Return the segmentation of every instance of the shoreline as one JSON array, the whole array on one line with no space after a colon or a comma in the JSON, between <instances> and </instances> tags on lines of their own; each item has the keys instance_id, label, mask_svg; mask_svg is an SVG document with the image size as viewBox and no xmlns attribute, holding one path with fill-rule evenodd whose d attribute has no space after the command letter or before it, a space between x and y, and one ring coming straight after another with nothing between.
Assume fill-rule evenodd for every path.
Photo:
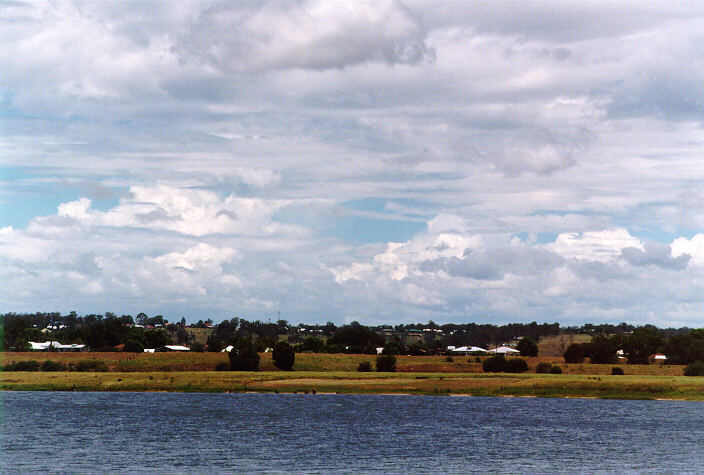
<instances>
[{"instance_id":1,"label":"shoreline","mask_svg":"<svg viewBox=\"0 0 704 475\"><path fill-rule=\"evenodd\" d=\"M334 394L478 396L562 398L688 401L704 401L704 377L626 375L622 376L551 375L527 373L517 374L496 373L368 373L346 372L218 372L211 371L180 372L158 372L0 372L0 391L62 391L249 393Z\"/></svg>"}]
</instances>

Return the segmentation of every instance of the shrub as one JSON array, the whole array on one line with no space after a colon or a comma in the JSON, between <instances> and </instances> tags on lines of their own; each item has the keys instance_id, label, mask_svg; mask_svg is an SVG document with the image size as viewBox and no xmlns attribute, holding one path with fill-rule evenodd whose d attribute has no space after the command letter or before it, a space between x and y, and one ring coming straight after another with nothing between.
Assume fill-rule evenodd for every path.
<instances>
[{"instance_id":1,"label":"shrub","mask_svg":"<svg viewBox=\"0 0 704 475\"><path fill-rule=\"evenodd\" d=\"M64 363L50 360L47 360L42 363L40 367L41 371L51 372L54 371L66 371L67 367Z\"/></svg>"},{"instance_id":2,"label":"shrub","mask_svg":"<svg viewBox=\"0 0 704 475\"><path fill-rule=\"evenodd\" d=\"M562 371L561 367L557 366L552 366L549 371L550 374L562 374L563 371Z\"/></svg>"},{"instance_id":3,"label":"shrub","mask_svg":"<svg viewBox=\"0 0 704 475\"><path fill-rule=\"evenodd\" d=\"M191 345L191 351L194 352L204 352L205 348L203 344L201 343L196 342Z\"/></svg>"},{"instance_id":4,"label":"shrub","mask_svg":"<svg viewBox=\"0 0 704 475\"><path fill-rule=\"evenodd\" d=\"M445 362L453 362L454 360L452 356L448 356L445 358Z\"/></svg>"},{"instance_id":5,"label":"shrub","mask_svg":"<svg viewBox=\"0 0 704 475\"><path fill-rule=\"evenodd\" d=\"M143 353L144 352L144 348L143 344L139 341L135 339L129 339L125 344L123 350L123 352L139 353Z\"/></svg>"},{"instance_id":6,"label":"shrub","mask_svg":"<svg viewBox=\"0 0 704 475\"><path fill-rule=\"evenodd\" d=\"M82 372L107 372L108 368L105 362L97 360L83 360L76 363L75 367L75 371Z\"/></svg>"},{"instance_id":7,"label":"shrub","mask_svg":"<svg viewBox=\"0 0 704 475\"><path fill-rule=\"evenodd\" d=\"M613 375L624 375L624 372L622 368L618 367L613 367L611 373Z\"/></svg>"},{"instance_id":8,"label":"shrub","mask_svg":"<svg viewBox=\"0 0 704 475\"><path fill-rule=\"evenodd\" d=\"M571 343L565 351L563 357L566 363L574 364L578 364L583 362L585 358L585 353L583 345L578 343Z\"/></svg>"},{"instance_id":9,"label":"shrub","mask_svg":"<svg viewBox=\"0 0 704 475\"><path fill-rule=\"evenodd\" d=\"M226 362L219 362L215 367L215 371L226 371L230 370L230 364Z\"/></svg>"},{"instance_id":10,"label":"shrub","mask_svg":"<svg viewBox=\"0 0 704 475\"><path fill-rule=\"evenodd\" d=\"M34 360L30 360L28 361L21 361L9 364L4 367L4 371L39 371L40 366L38 362Z\"/></svg>"},{"instance_id":11,"label":"shrub","mask_svg":"<svg viewBox=\"0 0 704 475\"><path fill-rule=\"evenodd\" d=\"M518 343L516 348L520 351L521 356L538 356L538 347L535 341L528 337L523 337Z\"/></svg>"},{"instance_id":12,"label":"shrub","mask_svg":"<svg viewBox=\"0 0 704 475\"><path fill-rule=\"evenodd\" d=\"M505 371L507 362L503 355L497 355L489 358L485 360L482 364L482 368L484 372L489 372L496 373Z\"/></svg>"},{"instance_id":13,"label":"shrub","mask_svg":"<svg viewBox=\"0 0 704 475\"><path fill-rule=\"evenodd\" d=\"M230 368L234 371L257 371L260 357L251 341L242 339L238 341L233 345L233 349L229 352Z\"/></svg>"},{"instance_id":14,"label":"shrub","mask_svg":"<svg viewBox=\"0 0 704 475\"><path fill-rule=\"evenodd\" d=\"M360 362L357 368L358 373L359 372L370 372L372 371L371 362L367 361L364 361Z\"/></svg>"},{"instance_id":15,"label":"shrub","mask_svg":"<svg viewBox=\"0 0 704 475\"><path fill-rule=\"evenodd\" d=\"M684 371L684 376L704 376L704 362L700 361L696 361L687 365Z\"/></svg>"},{"instance_id":16,"label":"shrub","mask_svg":"<svg viewBox=\"0 0 704 475\"><path fill-rule=\"evenodd\" d=\"M225 346L223 342L223 341L217 338L209 338L207 342L207 348L208 352L219 352L226 347Z\"/></svg>"},{"instance_id":17,"label":"shrub","mask_svg":"<svg viewBox=\"0 0 704 475\"><path fill-rule=\"evenodd\" d=\"M589 344L590 359L591 363L600 364L608 364L616 362L616 355L618 348L618 344L616 339L605 334L597 334L592 339Z\"/></svg>"},{"instance_id":18,"label":"shrub","mask_svg":"<svg viewBox=\"0 0 704 475\"><path fill-rule=\"evenodd\" d=\"M551 370L552 366L551 363L545 362L540 362L536 367L536 373L547 373Z\"/></svg>"},{"instance_id":19,"label":"shrub","mask_svg":"<svg viewBox=\"0 0 704 475\"><path fill-rule=\"evenodd\" d=\"M505 372L512 373L521 373L527 371L528 367L526 360L519 358L512 358L506 361Z\"/></svg>"},{"instance_id":20,"label":"shrub","mask_svg":"<svg viewBox=\"0 0 704 475\"><path fill-rule=\"evenodd\" d=\"M396 369L396 357L393 355L379 355L376 359L376 372L394 372Z\"/></svg>"},{"instance_id":21,"label":"shrub","mask_svg":"<svg viewBox=\"0 0 704 475\"><path fill-rule=\"evenodd\" d=\"M295 353L292 347L287 342L279 341L274 346L272 355L273 361L276 367L283 371L292 371L295 358Z\"/></svg>"},{"instance_id":22,"label":"shrub","mask_svg":"<svg viewBox=\"0 0 704 475\"><path fill-rule=\"evenodd\" d=\"M481 363L482 361L480 357L478 356L476 356L474 360L477 363Z\"/></svg>"}]
</instances>

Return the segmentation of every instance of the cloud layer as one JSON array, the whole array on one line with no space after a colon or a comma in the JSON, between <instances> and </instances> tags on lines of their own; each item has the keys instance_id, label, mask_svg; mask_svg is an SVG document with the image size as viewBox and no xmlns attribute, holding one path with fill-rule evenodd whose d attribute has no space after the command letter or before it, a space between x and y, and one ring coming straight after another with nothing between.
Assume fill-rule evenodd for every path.
<instances>
[{"instance_id":1,"label":"cloud layer","mask_svg":"<svg viewBox=\"0 0 704 475\"><path fill-rule=\"evenodd\" d=\"M285 318L307 321L528 320L653 322L662 325L697 325L703 309L698 297L704 263L704 215L702 145L704 9L695 4L620 4L413 2L197 2L174 3L167 9L150 2L8 3L0 8L0 106L2 110L0 276L7 290L0 298L1 310L153 311L169 315L268 318L280 310Z\"/></svg>"}]
</instances>

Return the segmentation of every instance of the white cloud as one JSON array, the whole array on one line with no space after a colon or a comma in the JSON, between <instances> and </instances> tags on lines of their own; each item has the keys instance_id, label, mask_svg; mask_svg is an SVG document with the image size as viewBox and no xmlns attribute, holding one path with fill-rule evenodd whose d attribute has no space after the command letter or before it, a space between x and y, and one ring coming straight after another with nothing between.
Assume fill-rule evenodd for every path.
<instances>
[{"instance_id":1,"label":"white cloud","mask_svg":"<svg viewBox=\"0 0 704 475\"><path fill-rule=\"evenodd\" d=\"M700 235L704 213L697 185L704 179L702 109L702 10L695 5L619 4L360 2L235 3L177 2L165 9L154 3L9 3L0 10L0 106L2 110L1 166L8 168L0 192L0 205L9 210L0 226L0 279L10 287L3 304L8 310L81 306L93 311L144 304L193 312L272 311L285 306L306 319L506 319L651 319L689 321L703 309L696 305L704 260ZM407 224L428 221L420 233Z\"/></svg>"},{"instance_id":2,"label":"white cloud","mask_svg":"<svg viewBox=\"0 0 704 475\"><path fill-rule=\"evenodd\" d=\"M270 4L252 9L223 4L204 11L187 35L178 42L177 50L187 57L199 60L205 59L213 66L230 71L258 71L272 69L305 68L318 69L339 68L369 61L383 61L389 63L416 63L433 55L424 43L424 33L414 17L398 3L384 0L380 2L359 1L350 4L337 2L311 1L294 4Z\"/></svg>"},{"instance_id":3,"label":"white cloud","mask_svg":"<svg viewBox=\"0 0 704 475\"><path fill-rule=\"evenodd\" d=\"M613 228L608 230L579 233L561 233L554 242L547 247L563 257L589 261L606 262L621 254L623 248L633 248L643 251L643 244L625 229L621 228Z\"/></svg>"}]
</instances>

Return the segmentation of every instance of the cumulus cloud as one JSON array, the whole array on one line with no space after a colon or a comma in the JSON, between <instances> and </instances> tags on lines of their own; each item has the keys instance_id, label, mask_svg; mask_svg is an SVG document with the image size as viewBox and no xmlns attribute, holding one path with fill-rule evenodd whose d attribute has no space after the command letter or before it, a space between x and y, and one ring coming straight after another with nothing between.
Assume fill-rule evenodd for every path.
<instances>
[{"instance_id":1,"label":"cumulus cloud","mask_svg":"<svg viewBox=\"0 0 704 475\"><path fill-rule=\"evenodd\" d=\"M0 114L2 118L0 206L7 210L0 225L0 277L8 289L0 304L9 310L81 306L96 311L149 302L161 313L187 311L204 316L244 309L259 316L285 306L307 320L521 319L691 321L704 310L697 302L704 269L703 207L698 185L704 177L702 111L702 12L698 5L497 3L355 2L348 5L314 0L291 3L178 2L165 9L150 2L7 3L0 12ZM410 228L392 223L411 220L427 224Z\"/></svg>"},{"instance_id":2,"label":"cumulus cloud","mask_svg":"<svg viewBox=\"0 0 704 475\"><path fill-rule=\"evenodd\" d=\"M666 269L681 270L686 268L691 256L687 254L681 254L676 257L672 257L672 251L670 246L653 242L646 242L643 249L640 249L631 247L622 249L622 257L628 261L631 265L640 267L652 265Z\"/></svg>"}]
</instances>

